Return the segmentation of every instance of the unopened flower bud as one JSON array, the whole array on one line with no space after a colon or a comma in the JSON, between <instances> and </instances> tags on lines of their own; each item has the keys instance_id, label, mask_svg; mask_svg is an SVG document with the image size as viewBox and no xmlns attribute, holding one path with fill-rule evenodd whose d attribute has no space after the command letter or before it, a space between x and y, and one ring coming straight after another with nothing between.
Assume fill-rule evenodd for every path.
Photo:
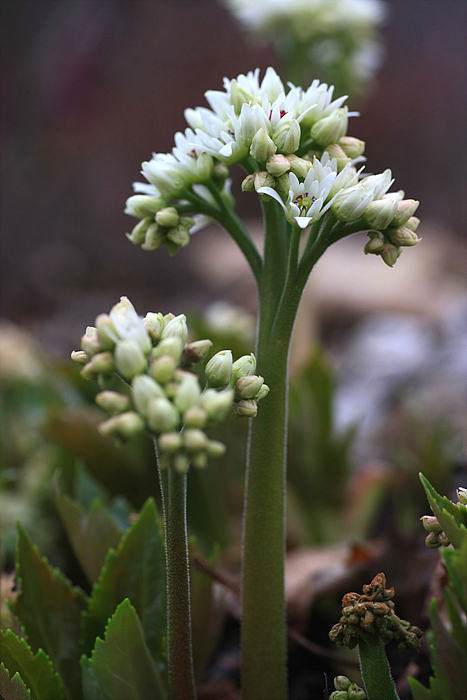
<instances>
[{"instance_id":1,"label":"unopened flower bud","mask_svg":"<svg viewBox=\"0 0 467 700\"><path fill-rule=\"evenodd\" d=\"M253 353L249 355L242 356L232 364L232 373L230 381L232 388L240 378L250 375L253 375L256 369L256 359Z\"/></svg>"},{"instance_id":2,"label":"unopened flower bud","mask_svg":"<svg viewBox=\"0 0 467 700\"><path fill-rule=\"evenodd\" d=\"M241 400L237 405L235 411L238 416L253 417L257 416L257 405L256 401L252 400Z\"/></svg>"},{"instance_id":3,"label":"unopened flower bud","mask_svg":"<svg viewBox=\"0 0 467 700\"><path fill-rule=\"evenodd\" d=\"M349 222L353 221L359 218L373 199L373 193L367 193L360 185L355 185L340 191L336 196L331 206L332 211L339 220Z\"/></svg>"},{"instance_id":4,"label":"unopened flower bud","mask_svg":"<svg viewBox=\"0 0 467 700\"><path fill-rule=\"evenodd\" d=\"M152 218L147 217L142 219L135 225L130 233L126 233L127 238L135 245L140 245L144 243L146 237L146 233L149 227L152 222Z\"/></svg>"},{"instance_id":5,"label":"unopened flower bud","mask_svg":"<svg viewBox=\"0 0 467 700\"><path fill-rule=\"evenodd\" d=\"M336 143L328 145L325 150L331 158L336 160L337 167L338 173L344 168L346 164L351 162L351 158L347 156L341 146Z\"/></svg>"},{"instance_id":6,"label":"unopened flower bud","mask_svg":"<svg viewBox=\"0 0 467 700\"><path fill-rule=\"evenodd\" d=\"M175 470L179 473L185 473L189 470L190 462L188 456L181 454L177 454L173 460L173 465Z\"/></svg>"},{"instance_id":7,"label":"unopened flower bud","mask_svg":"<svg viewBox=\"0 0 467 700\"><path fill-rule=\"evenodd\" d=\"M257 192L261 187L269 186L270 187L274 187L275 183L275 178L266 171L257 171L254 175L254 187Z\"/></svg>"},{"instance_id":8,"label":"unopened flower bud","mask_svg":"<svg viewBox=\"0 0 467 700\"><path fill-rule=\"evenodd\" d=\"M164 327L164 321L163 316L160 312L158 313L148 312L144 319L144 323L147 331L152 340L156 342L160 340L161 338L162 331Z\"/></svg>"},{"instance_id":9,"label":"unopened flower bud","mask_svg":"<svg viewBox=\"0 0 467 700\"><path fill-rule=\"evenodd\" d=\"M260 389L258 393L253 397L255 400L257 402L266 397L269 392L270 392L270 388L267 384L263 384Z\"/></svg>"},{"instance_id":10,"label":"unopened flower bud","mask_svg":"<svg viewBox=\"0 0 467 700\"><path fill-rule=\"evenodd\" d=\"M98 425L98 429L100 433L106 436L117 438L125 441L141 433L145 430L145 425L143 420L137 412L130 411L113 417Z\"/></svg>"},{"instance_id":11,"label":"unopened flower bud","mask_svg":"<svg viewBox=\"0 0 467 700\"><path fill-rule=\"evenodd\" d=\"M334 677L334 686L336 690L348 690L348 689L351 685L351 681L345 676L341 675Z\"/></svg>"},{"instance_id":12,"label":"unopened flower bud","mask_svg":"<svg viewBox=\"0 0 467 700\"><path fill-rule=\"evenodd\" d=\"M274 132L274 142L278 149L284 153L294 153L298 148L300 144L301 132L300 125L296 119L293 119L289 122L287 122Z\"/></svg>"},{"instance_id":13,"label":"unopened flower bud","mask_svg":"<svg viewBox=\"0 0 467 700\"><path fill-rule=\"evenodd\" d=\"M196 404L201 394L198 377L195 375L190 373L186 373L179 385L176 392L174 402L176 407L180 413L184 413L188 409Z\"/></svg>"},{"instance_id":14,"label":"unopened flower bud","mask_svg":"<svg viewBox=\"0 0 467 700\"><path fill-rule=\"evenodd\" d=\"M357 138L349 136L344 136L339 139L338 143L344 152L349 158L354 159L364 154L365 147L365 142Z\"/></svg>"},{"instance_id":15,"label":"unopened flower bud","mask_svg":"<svg viewBox=\"0 0 467 700\"><path fill-rule=\"evenodd\" d=\"M75 362L79 364L84 365L88 363L90 359L88 355L83 351L72 351L71 355L71 359Z\"/></svg>"},{"instance_id":16,"label":"unopened flower bud","mask_svg":"<svg viewBox=\"0 0 467 700\"><path fill-rule=\"evenodd\" d=\"M187 342L188 332L185 314L180 314L169 321L165 326L162 332L161 336L162 340L175 337L180 339L183 348Z\"/></svg>"},{"instance_id":17,"label":"unopened flower bud","mask_svg":"<svg viewBox=\"0 0 467 700\"><path fill-rule=\"evenodd\" d=\"M439 522L435 516L422 516L420 519L422 522L424 529L428 532L433 532L438 534L442 532L442 528Z\"/></svg>"},{"instance_id":18,"label":"unopened flower bud","mask_svg":"<svg viewBox=\"0 0 467 700\"><path fill-rule=\"evenodd\" d=\"M363 219L369 227L379 230L385 230L392 222L398 206L398 202L390 199L380 199L375 201L370 202L363 213Z\"/></svg>"},{"instance_id":19,"label":"unopened flower bud","mask_svg":"<svg viewBox=\"0 0 467 700\"><path fill-rule=\"evenodd\" d=\"M175 314L174 314L170 312L163 316L164 323L164 327L172 320L175 318Z\"/></svg>"},{"instance_id":20,"label":"unopened flower bud","mask_svg":"<svg viewBox=\"0 0 467 700\"><path fill-rule=\"evenodd\" d=\"M426 538L425 540L425 544L428 548L435 549L436 549L442 546L440 541L439 540L439 534L434 532L430 532Z\"/></svg>"},{"instance_id":21,"label":"unopened flower bud","mask_svg":"<svg viewBox=\"0 0 467 700\"><path fill-rule=\"evenodd\" d=\"M173 404L167 398L161 397L152 399L148 403L146 408L147 416L147 421L150 428L156 432L169 432L178 427L179 421L179 415Z\"/></svg>"},{"instance_id":22,"label":"unopened flower bud","mask_svg":"<svg viewBox=\"0 0 467 700\"><path fill-rule=\"evenodd\" d=\"M126 203L125 212L127 214L135 216L139 218L150 217L152 218L156 212L167 206L167 202L164 198L141 194L135 194L127 199Z\"/></svg>"},{"instance_id":23,"label":"unopened flower bud","mask_svg":"<svg viewBox=\"0 0 467 700\"><path fill-rule=\"evenodd\" d=\"M233 390L225 390L217 392L215 389L208 389L200 396L200 401L202 408L204 408L210 421L221 422L231 410L234 396Z\"/></svg>"},{"instance_id":24,"label":"unopened flower bud","mask_svg":"<svg viewBox=\"0 0 467 700\"><path fill-rule=\"evenodd\" d=\"M420 223L420 219L414 216L411 216L405 224L405 227L412 231L416 231Z\"/></svg>"},{"instance_id":25,"label":"unopened flower bud","mask_svg":"<svg viewBox=\"0 0 467 700\"><path fill-rule=\"evenodd\" d=\"M184 423L186 427L204 429L208 420L208 416L206 410L200 406L194 405L196 406L192 406L185 411L182 418Z\"/></svg>"},{"instance_id":26,"label":"unopened flower bud","mask_svg":"<svg viewBox=\"0 0 467 700\"><path fill-rule=\"evenodd\" d=\"M208 362L205 369L205 374L207 381L209 387L216 388L224 388L230 381L233 363L232 352L229 350L224 350L215 354Z\"/></svg>"},{"instance_id":27,"label":"unopened flower bud","mask_svg":"<svg viewBox=\"0 0 467 700\"><path fill-rule=\"evenodd\" d=\"M123 413L128 410L130 403L129 397L118 392L106 390L96 395L95 400L98 406L104 410L110 415L117 415Z\"/></svg>"},{"instance_id":28,"label":"unopened flower bud","mask_svg":"<svg viewBox=\"0 0 467 700\"><path fill-rule=\"evenodd\" d=\"M242 180L241 187L242 191L246 191L246 192L250 191L255 191L255 175L254 173L246 176L243 181Z\"/></svg>"},{"instance_id":29,"label":"unopened flower bud","mask_svg":"<svg viewBox=\"0 0 467 700\"><path fill-rule=\"evenodd\" d=\"M108 314L99 314L96 319L97 334L101 347L106 350L112 350L114 347L118 338L115 326Z\"/></svg>"},{"instance_id":30,"label":"unopened flower bud","mask_svg":"<svg viewBox=\"0 0 467 700\"><path fill-rule=\"evenodd\" d=\"M266 169L268 173L275 177L282 175L290 170L290 163L287 157L281 154L275 154L270 157L266 163Z\"/></svg>"},{"instance_id":31,"label":"unopened flower bud","mask_svg":"<svg viewBox=\"0 0 467 700\"><path fill-rule=\"evenodd\" d=\"M229 168L222 162L217 162L214 166L212 172L212 177L215 182L219 183L223 183L229 176Z\"/></svg>"},{"instance_id":32,"label":"unopened flower bud","mask_svg":"<svg viewBox=\"0 0 467 700\"><path fill-rule=\"evenodd\" d=\"M96 379L99 374L108 374L114 371L114 359L111 353L106 352L95 354L91 359L90 362L85 365L81 371L82 376L87 379Z\"/></svg>"},{"instance_id":33,"label":"unopened flower bud","mask_svg":"<svg viewBox=\"0 0 467 700\"><path fill-rule=\"evenodd\" d=\"M258 130L253 138L250 148L250 154L258 163L264 163L275 153L277 149L276 145L269 135L266 129L262 128Z\"/></svg>"},{"instance_id":34,"label":"unopened flower bud","mask_svg":"<svg viewBox=\"0 0 467 700\"><path fill-rule=\"evenodd\" d=\"M392 225L398 227L405 225L408 220L413 216L419 205L419 201L411 199L405 199L398 201L397 209Z\"/></svg>"},{"instance_id":35,"label":"unopened flower bud","mask_svg":"<svg viewBox=\"0 0 467 700\"><path fill-rule=\"evenodd\" d=\"M205 359L209 351L213 344L211 340L207 339L202 339L204 340L195 341L184 346L182 362L186 364L189 364L201 362Z\"/></svg>"},{"instance_id":36,"label":"unopened flower bud","mask_svg":"<svg viewBox=\"0 0 467 700\"><path fill-rule=\"evenodd\" d=\"M159 436L157 443L159 448L161 452L168 454L175 454L181 449L182 445L182 439L181 435L177 432L166 432Z\"/></svg>"},{"instance_id":37,"label":"unopened flower bud","mask_svg":"<svg viewBox=\"0 0 467 700\"><path fill-rule=\"evenodd\" d=\"M286 200L290 190L290 182L289 173L286 173L275 179L275 183L274 187L283 200Z\"/></svg>"},{"instance_id":38,"label":"unopened flower bud","mask_svg":"<svg viewBox=\"0 0 467 700\"><path fill-rule=\"evenodd\" d=\"M411 230L406 226L402 226L396 229L390 229L387 233L392 243L396 246L401 247L410 247L415 245L420 242L421 239L417 236L415 232Z\"/></svg>"},{"instance_id":39,"label":"unopened flower bud","mask_svg":"<svg viewBox=\"0 0 467 700\"><path fill-rule=\"evenodd\" d=\"M209 457L218 458L224 455L226 451L226 446L222 443L218 441L213 440L209 440L207 444L206 451Z\"/></svg>"},{"instance_id":40,"label":"unopened flower bud","mask_svg":"<svg viewBox=\"0 0 467 700\"><path fill-rule=\"evenodd\" d=\"M151 363L149 370L151 377L161 384L165 384L172 379L174 373L177 367L177 361L169 355L163 355Z\"/></svg>"},{"instance_id":41,"label":"unopened flower bud","mask_svg":"<svg viewBox=\"0 0 467 700\"><path fill-rule=\"evenodd\" d=\"M142 242L142 248L145 250L154 250L160 247L164 244L165 240L165 234L164 230L156 223L151 223L147 228L145 233L144 242Z\"/></svg>"},{"instance_id":42,"label":"unopened flower bud","mask_svg":"<svg viewBox=\"0 0 467 700\"><path fill-rule=\"evenodd\" d=\"M389 267L393 267L399 256L401 252L400 248L393 245L387 242L384 249L380 254L383 260Z\"/></svg>"},{"instance_id":43,"label":"unopened flower bud","mask_svg":"<svg viewBox=\"0 0 467 700\"><path fill-rule=\"evenodd\" d=\"M156 398L166 397L162 388L153 378L145 374L134 377L132 384L132 399L137 411L144 416L147 414L147 406L149 401Z\"/></svg>"},{"instance_id":44,"label":"unopened flower bud","mask_svg":"<svg viewBox=\"0 0 467 700\"><path fill-rule=\"evenodd\" d=\"M192 460L193 467L197 469L203 469L207 467L207 456L205 452L197 452L199 453L193 455Z\"/></svg>"},{"instance_id":45,"label":"unopened flower bud","mask_svg":"<svg viewBox=\"0 0 467 700\"><path fill-rule=\"evenodd\" d=\"M172 228L167 231L167 239L171 242L175 244L180 247L185 247L189 244L190 240L190 235L188 229L180 223L177 227Z\"/></svg>"},{"instance_id":46,"label":"unopened flower bud","mask_svg":"<svg viewBox=\"0 0 467 700\"><path fill-rule=\"evenodd\" d=\"M115 365L118 372L126 379L131 379L138 374L145 372L147 365L147 360L140 346L136 340L130 339L124 339L118 341L115 348Z\"/></svg>"},{"instance_id":47,"label":"unopened flower bud","mask_svg":"<svg viewBox=\"0 0 467 700\"><path fill-rule=\"evenodd\" d=\"M235 395L242 399L252 399L260 390L264 383L263 377L255 375L248 375L241 378L236 382L235 387Z\"/></svg>"},{"instance_id":48,"label":"unopened flower bud","mask_svg":"<svg viewBox=\"0 0 467 700\"><path fill-rule=\"evenodd\" d=\"M467 507L467 489L462 487L459 487L456 491L457 496L458 500L461 505L466 505Z\"/></svg>"},{"instance_id":49,"label":"unopened flower bud","mask_svg":"<svg viewBox=\"0 0 467 700\"><path fill-rule=\"evenodd\" d=\"M98 337L96 328L91 326L87 326L85 334L81 338L81 347L82 351L86 353L90 357L91 357L102 350Z\"/></svg>"},{"instance_id":50,"label":"unopened flower bud","mask_svg":"<svg viewBox=\"0 0 467 700\"><path fill-rule=\"evenodd\" d=\"M366 692L360 687L357 684L353 683L349 688L347 692L349 700L366 700ZM418 644L417 647L418 650Z\"/></svg>"},{"instance_id":51,"label":"unopened flower bud","mask_svg":"<svg viewBox=\"0 0 467 700\"><path fill-rule=\"evenodd\" d=\"M183 347L182 338L175 336L165 338L153 349L152 354L153 358L156 359L161 357L164 355L169 355L178 363L182 355Z\"/></svg>"},{"instance_id":52,"label":"unopened flower bud","mask_svg":"<svg viewBox=\"0 0 467 700\"><path fill-rule=\"evenodd\" d=\"M368 232L368 236L370 240L365 244L364 251L365 255L370 254L374 254L379 255L384 249L386 244L383 237L379 233L375 231Z\"/></svg>"},{"instance_id":53,"label":"unopened flower bud","mask_svg":"<svg viewBox=\"0 0 467 700\"><path fill-rule=\"evenodd\" d=\"M348 700L348 696L347 691L340 690L336 690L329 696L329 700Z\"/></svg>"},{"instance_id":54,"label":"unopened flower bud","mask_svg":"<svg viewBox=\"0 0 467 700\"><path fill-rule=\"evenodd\" d=\"M177 226L179 222L179 215L175 207L167 207L158 211L155 216L155 219L158 224L165 227L170 228Z\"/></svg>"},{"instance_id":55,"label":"unopened flower bud","mask_svg":"<svg viewBox=\"0 0 467 700\"><path fill-rule=\"evenodd\" d=\"M348 123L348 107L343 107L336 110L330 115L316 122L311 129L311 136L317 144L323 147L335 143L346 134Z\"/></svg>"},{"instance_id":56,"label":"unopened flower bud","mask_svg":"<svg viewBox=\"0 0 467 700\"><path fill-rule=\"evenodd\" d=\"M311 161L305 159L298 156L294 154L288 154L287 158L290 164L290 171L294 174L300 179L304 179L312 166Z\"/></svg>"},{"instance_id":57,"label":"unopened flower bud","mask_svg":"<svg viewBox=\"0 0 467 700\"><path fill-rule=\"evenodd\" d=\"M182 433L182 438L183 444L185 448L189 453L193 453L205 450L208 444L208 440L205 434L202 430L194 428L189 429L185 429Z\"/></svg>"}]
</instances>

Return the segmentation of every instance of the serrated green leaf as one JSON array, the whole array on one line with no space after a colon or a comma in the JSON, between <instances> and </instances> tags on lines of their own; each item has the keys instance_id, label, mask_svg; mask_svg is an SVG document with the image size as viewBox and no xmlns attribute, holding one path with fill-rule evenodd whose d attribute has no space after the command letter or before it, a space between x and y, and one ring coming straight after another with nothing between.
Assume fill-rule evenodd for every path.
<instances>
[{"instance_id":1,"label":"serrated green leaf","mask_svg":"<svg viewBox=\"0 0 467 700\"><path fill-rule=\"evenodd\" d=\"M144 639L144 633L139 618L129 600L125 599L119 606L107 625L104 641L97 638L91 661L92 669L101 689L108 700L165 700L167 694L159 672L152 658Z\"/></svg>"},{"instance_id":2,"label":"serrated green leaf","mask_svg":"<svg viewBox=\"0 0 467 700\"><path fill-rule=\"evenodd\" d=\"M424 476L420 473L420 479L424 487L429 502L434 514L448 537L455 548L460 548L462 544L467 538L467 528L459 522L460 515L459 510L448 498L440 496Z\"/></svg>"},{"instance_id":3,"label":"serrated green leaf","mask_svg":"<svg viewBox=\"0 0 467 700\"><path fill-rule=\"evenodd\" d=\"M80 662L82 674L82 687L84 700L107 700L106 696L103 693L95 676L91 660L83 654Z\"/></svg>"},{"instance_id":4,"label":"serrated green leaf","mask_svg":"<svg viewBox=\"0 0 467 700\"><path fill-rule=\"evenodd\" d=\"M2 662L0 664L0 697L4 700L31 700L31 696L19 673L15 673L11 678L8 671Z\"/></svg>"},{"instance_id":5,"label":"serrated green leaf","mask_svg":"<svg viewBox=\"0 0 467 700\"><path fill-rule=\"evenodd\" d=\"M81 590L73 587L58 569L52 569L38 551L22 528L18 524L17 575L20 591L14 607L15 613L24 627L32 650L36 653L41 647L51 659L63 682L66 696L70 700L79 700L81 696L81 684L79 663L80 653L80 631L81 613L87 604Z\"/></svg>"},{"instance_id":6,"label":"serrated green leaf","mask_svg":"<svg viewBox=\"0 0 467 700\"><path fill-rule=\"evenodd\" d=\"M130 600L140 619L147 645L160 670L164 670L165 666L166 604L165 552L157 517L157 510L153 499L149 499L143 507L137 520L123 537L116 552L111 550L108 554L98 582L93 588L88 607L88 612L83 614L85 645L84 651L89 654L96 636L102 636L107 622L119 604L126 598Z\"/></svg>"},{"instance_id":7,"label":"serrated green leaf","mask_svg":"<svg viewBox=\"0 0 467 700\"><path fill-rule=\"evenodd\" d=\"M117 547L121 537L122 532L113 518L99 500L93 499L88 513L76 502L60 491L57 483L55 490L55 498L58 511L67 533L71 545L75 555L88 579L91 584L96 582L109 549Z\"/></svg>"},{"instance_id":8,"label":"serrated green leaf","mask_svg":"<svg viewBox=\"0 0 467 700\"><path fill-rule=\"evenodd\" d=\"M459 549L446 549L442 552L449 578L450 585L464 611L467 613L467 538Z\"/></svg>"},{"instance_id":9,"label":"serrated green leaf","mask_svg":"<svg viewBox=\"0 0 467 700\"><path fill-rule=\"evenodd\" d=\"M467 653L467 627L456 604L452 592L448 586L445 590L445 600L451 626L451 634L463 650Z\"/></svg>"},{"instance_id":10,"label":"serrated green leaf","mask_svg":"<svg viewBox=\"0 0 467 700\"><path fill-rule=\"evenodd\" d=\"M430 685L435 697L439 696L446 700L465 700L465 688L467 688L467 651L461 647L445 627L439 615L436 599L430 604L430 621L433 637L431 660L435 676L430 681Z\"/></svg>"},{"instance_id":11,"label":"serrated green leaf","mask_svg":"<svg viewBox=\"0 0 467 700\"><path fill-rule=\"evenodd\" d=\"M412 694L413 700L436 700L429 689L425 688L419 681L413 678L409 677L408 679L410 687Z\"/></svg>"},{"instance_id":12,"label":"serrated green leaf","mask_svg":"<svg viewBox=\"0 0 467 700\"><path fill-rule=\"evenodd\" d=\"M34 700L64 700L65 696L61 680L56 672L50 659L41 648L35 655L24 639L19 639L10 629L6 633L0 632L0 654L3 662L12 676L19 674L23 683L31 692Z\"/></svg>"}]
</instances>

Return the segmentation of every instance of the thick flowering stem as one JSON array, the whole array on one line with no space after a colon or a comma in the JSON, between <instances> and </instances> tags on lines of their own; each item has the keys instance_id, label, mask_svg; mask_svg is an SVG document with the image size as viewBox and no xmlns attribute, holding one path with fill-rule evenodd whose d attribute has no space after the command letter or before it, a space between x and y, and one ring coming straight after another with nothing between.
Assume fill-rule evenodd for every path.
<instances>
[{"instance_id":1,"label":"thick flowering stem","mask_svg":"<svg viewBox=\"0 0 467 700\"><path fill-rule=\"evenodd\" d=\"M400 700L395 688L385 651L383 642L375 635L375 640L367 641L360 640L358 647L361 672L368 698L368 700Z\"/></svg>"},{"instance_id":2,"label":"thick flowering stem","mask_svg":"<svg viewBox=\"0 0 467 700\"><path fill-rule=\"evenodd\" d=\"M259 344L263 342L262 334L269 334L273 325L277 310L283 291L285 279L287 272L287 259L288 253L287 248L286 221L282 210L277 202L271 201L262 201L264 224L264 240L263 267L259 291L260 301Z\"/></svg>"},{"instance_id":3,"label":"thick flowering stem","mask_svg":"<svg viewBox=\"0 0 467 700\"><path fill-rule=\"evenodd\" d=\"M167 471L167 493L165 501L165 530L167 573L168 627L168 662L171 696L171 700L196 700L196 692L193 668L192 651L189 566L186 519L186 473L180 473L170 467Z\"/></svg>"}]
</instances>

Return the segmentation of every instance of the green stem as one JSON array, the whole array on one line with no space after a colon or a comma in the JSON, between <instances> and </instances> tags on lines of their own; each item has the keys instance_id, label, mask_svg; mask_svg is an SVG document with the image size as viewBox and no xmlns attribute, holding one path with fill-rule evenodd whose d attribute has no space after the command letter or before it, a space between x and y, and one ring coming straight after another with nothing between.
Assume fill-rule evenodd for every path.
<instances>
[{"instance_id":1,"label":"green stem","mask_svg":"<svg viewBox=\"0 0 467 700\"><path fill-rule=\"evenodd\" d=\"M375 639L367 642L361 640L359 643L359 654L360 666L366 692L369 700L400 700L395 688L395 686L385 652L384 645L381 640L375 637Z\"/></svg>"},{"instance_id":2,"label":"green stem","mask_svg":"<svg viewBox=\"0 0 467 700\"><path fill-rule=\"evenodd\" d=\"M258 340L258 345L266 341L272 327L277 310L283 291L287 270L287 244L286 221L282 209L276 201L262 201L264 225L264 237L263 268L259 287L260 321L259 325L260 333ZM263 334L267 335L263 339Z\"/></svg>"},{"instance_id":3,"label":"green stem","mask_svg":"<svg viewBox=\"0 0 467 700\"><path fill-rule=\"evenodd\" d=\"M168 492L165 505L166 515L165 529L167 574L168 632L168 663L171 693L171 700L197 700L193 668L190 599L190 583L186 517L186 475L168 467Z\"/></svg>"}]
</instances>

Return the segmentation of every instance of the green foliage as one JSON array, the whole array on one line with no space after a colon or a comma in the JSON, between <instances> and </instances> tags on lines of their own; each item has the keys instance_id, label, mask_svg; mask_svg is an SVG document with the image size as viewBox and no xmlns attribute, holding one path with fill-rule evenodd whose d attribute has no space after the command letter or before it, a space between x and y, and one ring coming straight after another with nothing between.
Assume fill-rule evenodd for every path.
<instances>
[{"instance_id":1,"label":"green foliage","mask_svg":"<svg viewBox=\"0 0 467 700\"><path fill-rule=\"evenodd\" d=\"M437 601L433 600L430 607L430 623L431 627L430 642L431 659L434 676L430 678L430 689L424 688L417 680L409 679L414 700L464 700L467 686L467 626L459 608L467 612L467 512L467 508L461 504L457 505L445 497L441 497L426 479L420 475L429 502L434 514L453 545L454 549L447 549L442 552L449 580L449 587L445 592L445 601L450 623L448 630L439 613Z\"/></svg>"},{"instance_id":2,"label":"green foliage","mask_svg":"<svg viewBox=\"0 0 467 700\"><path fill-rule=\"evenodd\" d=\"M0 696L5 700L31 700L31 695L18 673L15 673L11 678L3 663L0 663Z\"/></svg>"},{"instance_id":3,"label":"green foliage","mask_svg":"<svg viewBox=\"0 0 467 700\"><path fill-rule=\"evenodd\" d=\"M64 689L60 678L56 672L50 659L41 648L35 655L24 639L20 639L9 629L5 634L0 631L0 650L2 660L9 672L14 677L18 674L22 681L30 690L34 700L64 700L65 696Z\"/></svg>"}]
</instances>

